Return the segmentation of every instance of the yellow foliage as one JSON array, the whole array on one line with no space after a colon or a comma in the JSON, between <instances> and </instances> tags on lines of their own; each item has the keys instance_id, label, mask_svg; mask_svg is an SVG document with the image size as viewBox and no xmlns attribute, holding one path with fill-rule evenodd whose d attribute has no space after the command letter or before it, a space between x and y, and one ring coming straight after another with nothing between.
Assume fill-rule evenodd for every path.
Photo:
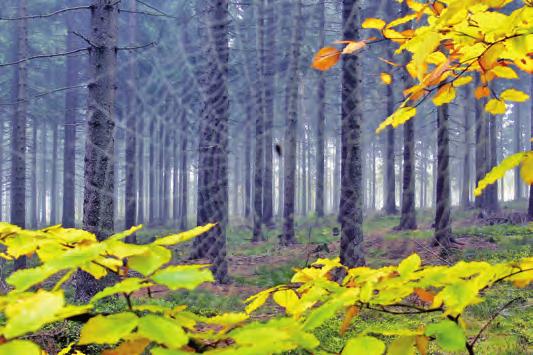
<instances>
[{"instance_id":1,"label":"yellow foliage","mask_svg":"<svg viewBox=\"0 0 533 355\"><path fill-rule=\"evenodd\" d=\"M533 153L521 152L507 157L497 166L492 169L483 179L479 181L474 193L475 196L480 196L483 190L489 185L495 183L498 179L502 178L507 171L512 169L518 166L525 160L528 155L531 156Z\"/></svg>"},{"instance_id":2,"label":"yellow foliage","mask_svg":"<svg viewBox=\"0 0 533 355\"><path fill-rule=\"evenodd\" d=\"M392 82L392 76L390 74L383 72L380 75L381 81L386 85L390 85Z\"/></svg>"}]
</instances>

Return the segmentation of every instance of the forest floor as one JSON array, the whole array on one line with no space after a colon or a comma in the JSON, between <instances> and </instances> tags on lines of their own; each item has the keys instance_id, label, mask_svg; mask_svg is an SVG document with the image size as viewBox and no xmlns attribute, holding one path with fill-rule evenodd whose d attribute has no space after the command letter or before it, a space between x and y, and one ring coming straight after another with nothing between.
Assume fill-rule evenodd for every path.
<instances>
[{"instance_id":1,"label":"forest floor","mask_svg":"<svg viewBox=\"0 0 533 355\"><path fill-rule=\"evenodd\" d=\"M297 223L297 236L299 244L282 248L278 244L279 227L266 231L266 241L259 243L251 243L251 228L243 224L234 223L228 230L228 264L232 282L227 285L205 285L193 292L170 292L158 289L156 302L186 303L193 311L211 315L224 311L242 311L247 297L265 288L289 282L296 268L304 267L320 257L337 257L339 249L339 236L335 236L333 230L338 227L334 217L328 217L318 220L314 218L300 219ZM478 354L533 354L533 338L530 330L530 321L533 317L533 288L519 290L503 285L486 293L484 302L471 308L467 313L465 319L473 334L486 323L501 305L516 297L521 298L490 325L482 340L476 348ZM464 260L483 260L493 262L516 259L533 255L533 224L504 224L488 225L477 219L475 211L453 211L453 230L455 238L460 244L451 261ZM367 264L373 268L396 263L414 252L418 253L426 264L441 264L445 262L431 245L433 233L432 224L432 211L420 211L417 217L419 228L413 231L395 231L394 227L399 223L399 216L384 216L378 213L365 217L364 232L364 243ZM347 338L368 325L384 328L412 326L416 328L420 322L432 319L432 315L413 316L400 318L393 315L362 312L353 329L342 337L337 333L342 319L336 319L316 331L325 351L338 352ZM256 317L260 319L279 313L280 309L271 304L263 308ZM174 232L170 230L149 230L143 232L142 237L162 236ZM176 263L185 260L189 252L188 248L182 248L175 251ZM518 206L509 205L504 208L504 213L510 213Z\"/></svg>"},{"instance_id":2,"label":"forest floor","mask_svg":"<svg viewBox=\"0 0 533 355\"><path fill-rule=\"evenodd\" d=\"M296 225L298 244L288 247L280 247L278 243L279 227L266 231L266 241L259 243L251 243L251 229L243 223L233 223L228 230L228 261L231 283L227 285L204 285L193 291L169 291L165 289L152 289L152 299L144 293L137 294L133 302L173 305L187 305L188 309L199 314L212 316L224 312L242 312L245 306L244 300L259 291L277 285L289 282L296 268L304 267L320 257L337 257L339 250L339 236L333 232L338 226L333 216L321 219L311 218L299 219ZM533 335L530 329L533 316L533 287L518 289L502 284L485 293L483 302L468 309L464 316L468 336L474 336L502 306L513 299L518 299L493 320L476 346L476 354L504 355L533 354ZM492 262L507 261L533 255L533 223L488 225L477 219L475 211L458 211L453 211L453 233L460 244L450 262L482 260ZM433 211L419 211L417 217L419 229L412 231L394 231L399 221L399 216L385 216L378 213L365 216L364 233L364 244L367 264L373 268L397 263L414 252L418 253L426 264L444 264L431 243L433 235L432 223ZM364 330L375 328L390 330L403 328L416 329L422 323L427 323L437 319L437 313L427 313L419 315L400 316L367 310L362 310L347 333L340 336L339 331L342 320L339 316L313 331L321 343L321 350L338 354L347 340ZM60 349L79 337L80 326L72 321L47 327L39 336L39 342L53 354L55 349ZM122 298L107 298L98 302L97 309L102 312L115 312L128 308ZM146 242L152 238L176 233L175 229L170 228L158 229L148 228L138 234L139 241ZM281 314L282 310L270 301L252 315L257 319L264 319ZM173 263L207 262L203 260L187 261L191 245L184 245L175 250ZM504 208L503 213L524 210L524 205L509 205ZM99 353L101 349L96 347L93 353Z\"/></svg>"}]
</instances>

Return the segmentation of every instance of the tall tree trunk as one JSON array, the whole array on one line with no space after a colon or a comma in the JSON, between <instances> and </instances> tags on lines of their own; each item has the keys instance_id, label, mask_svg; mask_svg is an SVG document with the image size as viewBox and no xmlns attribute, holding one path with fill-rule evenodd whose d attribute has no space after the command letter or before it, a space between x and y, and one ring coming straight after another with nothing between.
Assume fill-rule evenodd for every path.
<instances>
[{"instance_id":1,"label":"tall tree trunk","mask_svg":"<svg viewBox=\"0 0 533 355\"><path fill-rule=\"evenodd\" d=\"M58 196L57 185L57 168L58 146L58 135L59 135L57 122L53 121L52 124L52 150L51 179L50 202L50 224L53 225L57 224L58 215L57 210L57 200Z\"/></svg>"},{"instance_id":2,"label":"tall tree trunk","mask_svg":"<svg viewBox=\"0 0 533 355\"><path fill-rule=\"evenodd\" d=\"M83 224L84 229L95 234L99 240L103 240L113 233L114 225L114 141L115 119L114 107L115 103L117 54L118 8L117 2L113 0L94 0L91 5L91 30L90 40L93 45L89 54L90 85L89 83L87 129L85 150ZM80 271L77 276L76 299L82 302L86 302L103 287L91 275Z\"/></svg>"},{"instance_id":3,"label":"tall tree trunk","mask_svg":"<svg viewBox=\"0 0 533 355\"><path fill-rule=\"evenodd\" d=\"M471 108L469 104L472 100L467 100L467 104L465 104L463 111L464 124L463 128L464 140L463 167L462 187L461 192L461 207L464 209L468 209L471 207L470 194L470 182L471 160L470 147L471 125Z\"/></svg>"},{"instance_id":4,"label":"tall tree trunk","mask_svg":"<svg viewBox=\"0 0 533 355\"><path fill-rule=\"evenodd\" d=\"M324 146L325 134L325 104L326 88L325 73L321 71L318 72L317 97L317 119L316 138L317 142L316 167L316 214L319 218L324 216L324 194L325 158L325 150ZM319 44L321 48L325 46L325 0L320 0L318 4L319 25Z\"/></svg>"},{"instance_id":5,"label":"tall tree trunk","mask_svg":"<svg viewBox=\"0 0 533 355\"><path fill-rule=\"evenodd\" d=\"M527 215L528 215L530 221L533 221L533 184L529 186L529 203ZM532 105L530 101L529 106L530 131L529 133L532 138L533 136L533 103ZM533 95L533 77L530 77L529 82L529 92L530 96ZM529 148L533 151L533 141L531 141L531 144Z\"/></svg>"},{"instance_id":6,"label":"tall tree trunk","mask_svg":"<svg viewBox=\"0 0 533 355\"><path fill-rule=\"evenodd\" d=\"M274 92L275 70L276 27L275 12L275 0L264 0L264 36L264 40L262 58L263 67L264 101L264 157L265 161L264 165L263 200L262 216L263 222L266 226L273 226L273 134L274 106L275 90Z\"/></svg>"},{"instance_id":7,"label":"tall tree trunk","mask_svg":"<svg viewBox=\"0 0 533 355\"><path fill-rule=\"evenodd\" d=\"M286 92L287 106L287 123L285 132L284 147L284 194L283 225L282 236L279 242L283 245L288 245L296 243L294 224L296 189L296 139L298 123L298 106L299 72L300 48L302 36L302 5L301 0L296 0L294 5L295 9L290 48L290 62L288 72L288 79Z\"/></svg>"},{"instance_id":8,"label":"tall tree trunk","mask_svg":"<svg viewBox=\"0 0 533 355\"><path fill-rule=\"evenodd\" d=\"M180 124L182 135L180 142L180 149L181 153L180 160L180 166L179 170L180 174L179 180L180 180L180 229L184 230L187 229L188 205L188 177L189 173L188 166L188 151L187 153L188 145L188 118L186 112L183 112Z\"/></svg>"},{"instance_id":9,"label":"tall tree trunk","mask_svg":"<svg viewBox=\"0 0 533 355\"><path fill-rule=\"evenodd\" d=\"M66 228L71 228L75 226L75 197L76 143L76 121L78 105L78 91L74 90L68 90L65 95L64 135L63 146L63 189L62 212L62 225ZM74 86L77 82L78 78L78 58L74 55L66 56L66 87ZM71 51L76 48L75 25L75 15L71 12L66 14L67 31L66 42L67 51Z\"/></svg>"},{"instance_id":10,"label":"tall tree trunk","mask_svg":"<svg viewBox=\"0 0 533 355\"><path fill-rule=\"evenodd\" d=\"M497 128L496 117L490 117L488 122L489 128L488 142L490 151L489 154L490 157L489 162L489 166L487 170L489 171L498 164L497 149L498 140L497 139ZM496 213L500 211L500 208L498 198L498 184L492 184L487 187L486 193L488 198L488 210L492 213Z\"/></svg>"},{"instance_id":11,"label":"tall tree trunk","mask_svg":"<svg viewBox=\"0 0 533 355\"><path fill-rule=\"evenodd\" d=\"M251 214L252 186L252 166L251 162L252 148L252 142L251 138L252 134L250 124L246 124L245 151L245 157L244 161L245 173L245 216L246 220L249 220ZM247 116L250 120L247 122L251 122L252 116L251 109L251 105L248 105L247 110Z\"/></svg>"},{"instance_id":12,"label":"tall tree trunk","mask_svg":"<svg viewBox=\"0 0 533 355\"><path fill-rule=\"evenodd\" d=\"M32 130L32 145L30 169L32 173L30 176L30 194L29 221L31 228L38 228L38 210L39 212L38 203L38 193L37 164L38 140L38 136L39 122L37 117L34 117L32 121L33 125Z\"/></svg>"},{"instance_id":13,"label":"tall tree trunk","mask_svg":"<svg viewBox=\"0 0 533 355\"><path fill-rule=\"evenodd\" d=\"M265 169L264 150L264 132L265 110L264 104L265 100L264 95L264 71L263 67L265 48L265 38L264 34L265 20L264 16L265 0L260 0L258 6L257 32L258 52L259 58L257 71L258 75L259 89L257 95L257 110L255 122L255 153L254 186L254 197L253 202L254 208L253 231L252 241L257 242L265 239L262 232L263 216L263 194Z\"/></svg>"},{"instance_id":14,"label":"tall tree trunk","mask_svg":"<svg viewBox=\"0 0 533 355\"><path fill-rule=\"evenodd\" d=\"M202 88L205 101L201 117L200 128L197 221L198 225L216 222L216 226L210 231L196 240L194 255L207 256L212 264L211 269L218 283L228 282L226 254L226 230L228 218L228 129L229 109L228 86L228 62L229 58L228 25L229 17L227 0L208 0L206 5L210 11L205 11L207 36L207 41L204 45L206 50L204 75Z\"/></svg>"},{"instance_id":15,"label":"tall tree trunk","mask_svg":"<svg viewBox=\"0 0 533 355\"><path fill-rule=\"evenodd\" d=\"M341 227L340 258L341 263L349 267L365 265L363 246L363 207L361 141L362 109L361 90L361 65L357 55L348 55L344 57L342 69L342 112L341 125L342 139L341 190L339 216ZM362 10L360 0L343 0L343 38L347 40L359 37L360 17Z\"/></svg>"},{"instance_id":16,"label":"tall tree trunk","mask_svg":"<svg viewBox=\"0 0 533 355\"><path fill-rule=\"evenodd\" d=\"M450 195L451 191L450 182L449 162L450 158L449 151L449 123L448 104L437 107L437 173L436 200L437 204L435 218L435 244L442 246L442 252L445 256L449 254L451 245L451 202Z\"/></svg>"},{"instance_id":17,"label":"tall tree trunk","mask_svg":"<svg viewBox=\"0 0 533 355\"><path fill-rule=\"evenodd\" d=\"M47 150L48 145L47 138L47 125L45 121L41 126L41 154L40 161L41 165L40 170L41 175L40 182L40 199L39 203L40 205L39 209L40 215L40 225L43 226L47 224L47 207L46 203L47 193L47 175L46 171L48 165L46 161L48 157Z\"/></svg>"},{"instance_id":18,"label":"tall tree trunk","mask_svg":"<svg viewBox=\"0 0 533 355\"><path fill-rule=\"evenodd\" d=\"M515 105L516 109L514 120L514 152L517 153L522 151L521 142L521 135L522 137L521 131L522 127L521 126L520 105ZM514 168L514 200L517 201L521 199L523 194L522 191L523 185L522 181L520 177L520 167Z\"/></svg>"},{"instance_id":19,"label":"tall tree trunk","mask_svg":"<svg viewBox=\"0 0 533 355\"><path fill-rule=\"evenodd\" d=\"M26 223L26 132L27 110L27 62L23 61L16 65L14 80L14 89L16 101L12 118L11 147L11 179L10 183L11 189L10 219L11 223L19 226L25 229ZM28 57L28 38L27 19L17 21L15 47L16 59L20 60ZM18 17L27 17L27 0L20 0L18 3ZM26 267L26 258L23 256L15 260L14 266L16 270Z\"/></svg>"},{"instance_id":20,"label":"tall tree trunk","mask_svg":"<svg viewBox=\"0 0 533 355\"><path fill-rule=\"evenodd\" d=\"M138 112L137 107L137 99L134 93L137 88L137 66L135 60L128 60L128 69L127 89L130 93L127 97L125 125L126 134L125 141L125 201L125 228L128 229L136 224L137 204L137 189L136 185L137 157L136 151L137 145L137 116ZM137 4L136 0L129 0L129 9L131 12L128 16L128 39L129 43L136 43L137 35L137 15L133 12L136 12ZM136 243L136 237L134 234L127 237L127 242Z\"/></svg>"},{"instance_id":21,"label":"tall tree trunk","mask_svg":"<svg viewBox=\"0 0 533 355\"><path fill-rule=\"evenodd\" d=\"M384 196L385 200L384 205L384 210L386 214L396 214L398 211L396 205L396 189L395 166L395 133L393 127L388 127L386 131L385 175L384 182ZM394 94L391 85L386 85L386 96L387 116L390 116L394 111Z\"/></svg>"},{"instance_id":22,"label":"tall tree trunk","mask_svg":"<svg viewBox=\"0 0 533 355\"><path fill-rule=\"evenodd\" d=\"M154 225L157 218L156 213L156 140L157 133L156 132L156 127L157 127L155 118L150 119L149 134L150 139L149 142L149 197L148 195L149 205L148 207L149 211L149 224Z\"/></svg>"},{"instance_id":23,"label":"tall tree trunk","mask_svg":"<svg viewBox=\"0 0 533 355\"><path fill-rule=\"evenodd\" d=\"M487 171L488 158L486 148L486 141L488 137L486 134L486 129L487 121L484 112L484 100L476 100L475 107L475 115L476 113L475 121L476 125L475 130L475 140L476 138L475 154L476 164L475 162L476 174L476 185L485 175ZM475 207L479 209L486 209L486 194L482 194L476 197L475 202Z\"/></svg>"}]
</instances>

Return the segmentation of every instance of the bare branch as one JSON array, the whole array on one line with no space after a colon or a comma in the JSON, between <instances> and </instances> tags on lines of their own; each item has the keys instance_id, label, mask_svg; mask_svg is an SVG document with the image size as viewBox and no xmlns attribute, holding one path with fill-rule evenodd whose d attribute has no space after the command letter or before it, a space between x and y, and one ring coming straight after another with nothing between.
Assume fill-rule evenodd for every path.
<instances>
[{"instance_id":1,"label":"bare branch","mask_svg":"<svg viewBox=\"0 0 533 355\"><path fill-rule=\"evenodd\" d=\"M44 92L38 94L34 96L24 100L21 100L13 102L8 102L0 103L0 106L11 106L19 104L24 102L28 102L45 96L59 92L67 91L72 89L83 88L87 87L88 83L83 83L78 85L63 87Z\"/></svg>"},{"instance_id":2,"label":"bare branch","mask_svg":"<svg viewBox=\"0 0 533 355\"><path fill-rule=\"evenodd\" d=\"M73 11L89 9L92 7L88 6L77 6L79 7L64 8L48 14L43 14L26 16L22 17L4 18L0 17L0 21L13 21L24 20L42 18L46 18L50 17L70 11Z\"/></svg>"},{"instance_id":3,"label":"bare branch","mask_svg":"<svg viewBox=\"0 0 533 355\"><path fill-rule=\"evenodd\" d=\"M117 50L132 50L143 49L148 47L155 46L156 44L156 42L151 42L143 45L128 47L118 47Z\"/></svg>"},{"instance_id":4,"label":"bare branch","mask_svg":"<svg viewBox=\"0 0 533 355\"><path fill-rule=\"evenodd\" d=\"M13 62L7 63L0 63L0 67L5 67L18 64L32 60L37 59L53 58L55 57L66 56L86 51L90 48L78 48L80 49L72 50L73 51L59 53L43 55L38 55L25 58Z\"/></svg>"},{"instance_id":5,"label":"bare branch","mask_svg":"<svg viewBox=\"0 0 533 355\"><path fill-rule=\"evenodd\" d=\"M88 38L81 34L75 31L72 31L73 34L79 37L87 43L92 47L96 47L97 46L93 44Z\"/></svg>"},{"instance_id":6,"label":"bare branch","mask_svg":"<svg viewBox=\"0 0 533 355\"><path fill-rule=\"evenodd\" d=\"M165 16L170 17L177 18L173 16L167 14L161 10L141 0L136 0L137 2L154 11L155 11L160 14Z\"/></svg>"},{"instance_id":7,"label":"bare branch","mask_svg":"<svg viewBox=\"0 0 533 355\"><path fill-rule=\"evenodd\" d=\"M155 13L148 12L142 11L134 11L122 9L119 9L120 12L138 14L150 16L159 17L166 17L170 18L177 19L177 17L165 14Z\"/></svg>"}]
</instances>

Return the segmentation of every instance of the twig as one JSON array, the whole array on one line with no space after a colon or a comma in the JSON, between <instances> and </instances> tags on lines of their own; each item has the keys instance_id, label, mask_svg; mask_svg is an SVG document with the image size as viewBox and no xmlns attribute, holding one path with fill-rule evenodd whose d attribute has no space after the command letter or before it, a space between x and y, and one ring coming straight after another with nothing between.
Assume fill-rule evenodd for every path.
<instances>
[{"instance_id":1,"label":"twig","mask_svg":"<svg viewBox=\"0 0 533 355\"><path fill-rule=\"evenodd\" d=\"M91 42L88 38L81 34L75 31L72 31L72 35L73 34L78 37L79 37L91 46L96 48L97 46Z\"/></svg>"},{"instance_id":2,"label":"twig","mask_svg":"<svg viewBox=\"0 0 533 355\"><path fill-rule=\"evenodd\" d=\"M170 18L177 19L177 17L165 14L155 13L148 12L144 11L135 11L123 9L119 9L120 12L127 13L138 14L150 16L159 17L166 17Z\"/></svg>"},{"instance_id":3,"label":"twig","mask_svg":"<svg viewBox=\"0 0 533 355\"><path fill-rule=\"evenodd\" d=\"M68 8L61 9L51 13L47 14L32 15L28 16L20 17L8 18L4 18L0 17L0 21L14 21L32 19L42 18L46 18L54 16L65 12L85 9L89 9L92 7L88 6L80 6L76 7Z\"/></svg>"},{"instance_id":4,"label":"twig","mask_svg":"<svg viewBox=\"0 0 533 355\"><path fill-rule=\"evenodd\" d=\"M64 87L41 93L34 96L30 98L13 102L0 103L0 106L8 106L17 105L24 102L28 102L34 99L37 99L47 95L72 89L81 88L87 87L87 82L82 84L72 86Z\"/></svg>"},{"instance_id":5,"label":"twig","mask_svg":"<svg viewBox=\"0 0 533 355\"><path fill-rule=\"evenodd\" d=\"M13 65L15 65L28 61L36 59L54 58L55 57L66 56L86 51L90 48L81 48L79 49L74 50L67 52L59 53L44 55L38 55L24 58L13 62L7 63L0 63L0 67L5 67Z\"/></svg>"},{"instance_id":6,"label":"twig","mask_svg":"<svg viewBox=\"0 0 533 355\"><path fill-rule=\"evenodd\" d=\"M141 0L135 0L139 3L145 6L150 9L155 11L162 15L169 16L167 17L172 17L161 10L149 4L148 4Z\"/></svg>"},{"instance_id":7,"label":"twig","mask_svg":"<svg viewBox=\"0 0 533 355\"><path fill-rule=\"evenodd\" d=\"M474 338L467 346L468 350L473 352L473 351L475 344L480 337L483 332L485 331L495 318L501 314L501 312L511 305L513 303L522 298L518 297L511 300L504 305L496 312L495 312L485 325L481 328L477 335Z\"/></svg>"},{"instance_id":8,"label":"twig","mask_svg":"<svg viewBox=\"0 0 533 355\"><path fill-rule=\"evenodd\" d=\"M134 50L141 49L153 46L157 45L156 44L156 42L152 42L142 45L130 47L119 47L118 46L117 51L124 50Z\"/></svg>"}]
</instances>

